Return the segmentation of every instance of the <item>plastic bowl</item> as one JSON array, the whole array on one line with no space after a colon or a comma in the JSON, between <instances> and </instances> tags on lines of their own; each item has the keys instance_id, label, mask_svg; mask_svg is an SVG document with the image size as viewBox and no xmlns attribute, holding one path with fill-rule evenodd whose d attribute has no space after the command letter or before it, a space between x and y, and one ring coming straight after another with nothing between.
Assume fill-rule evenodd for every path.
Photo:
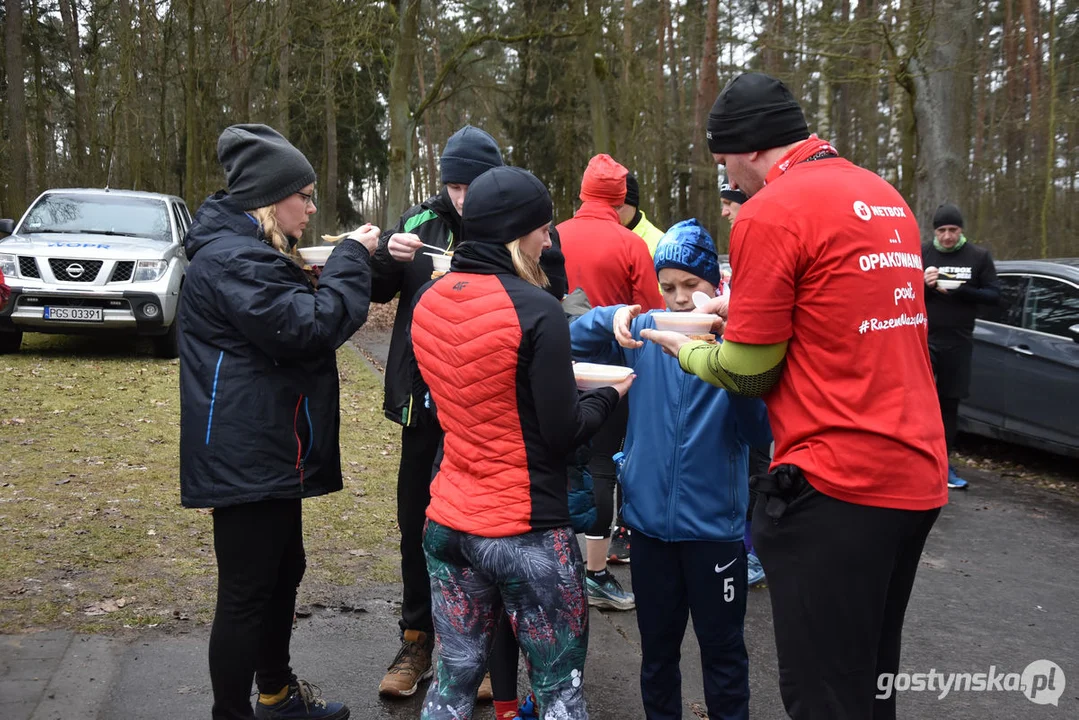
<instances>
[{"instance_id":1,"label":"plastic bowl","mask_svg":"<svg viewBox=\"0 0 1079 720\"><path fill-rule=\"evenodd\" d=\"M318 246L316 247L306 247L297 249L301 256L306 263L312 266L324 266L335 246Z\"/></svg>"},{"instance_id":2,"label":"plastic bowl","mask_svg":"<svg viewBox=\"0 0 1079 720\"><path fill-rule=\"evenodd\" d=\"M653 313L652 317L654 321L656 329L662 331L674 331L687 335L691 335L708 333L718 316L711 314L692 312L669 312Z\"/></svg>"},{"instance_id":3,"label":"plastic bowl","mask_svg":"<svg viewBox=\"0 0 1079 720\"><path fill-rule=\"evenodd\" d=\"M579 362L573 366L577 387L582 390L590 390L612 385L623 380L633 372L632 368L617 365L613 365Z\"/></svg>"},{"instance_id":4,"label":"plastic bowl","mask_svg":"<svg viewBox=\"0 0 1079 720\"><path fill-rule=\"evenodd\" d=\"M428 252L424 253L432 258L433 267L435 271L442 272L444 273L449 271L452 258L452 254Z\"/></svg>"},{"instance_id":5,"label":"plastic bowl","mask_svg":"<svg viewBox=\"0 0 1079 720\"><path fill-rule=\"evenodd\" d=\"M938 278L937 282L937 286L946 290L954 290L960 287L966 281L961 280Z\"/></svg>"}]
</instances>

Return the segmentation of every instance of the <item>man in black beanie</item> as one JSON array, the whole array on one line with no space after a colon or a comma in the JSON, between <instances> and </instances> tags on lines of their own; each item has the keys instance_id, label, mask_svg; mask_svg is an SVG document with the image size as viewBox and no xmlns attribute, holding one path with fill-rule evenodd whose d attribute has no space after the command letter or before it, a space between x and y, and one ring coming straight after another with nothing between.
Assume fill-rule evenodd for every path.
<instances>
[{"instance_id":1,"label":"man in black beanie","mask_svg":"<svg viewBox=\"0 0 1079 720\"><path fill-rule=\"evenodd\" d=\"M398 479L398 522L401 532L401 561L403 589L401 628L402 646L378 688L381 695L392 697L409 697L416 692L419 682L431 676L431 654L433 643L430 588L422 541L432 470L442 433L430 404L428 389L419 372L408 335L413 309L423 287L430 281L433 268L432 259L422 251L424 244L454 250L461 239L461 211L469 184L488 169L504 165L498 144L487 132L467 124L448 139L439 162L443 187L439 194L405 212L395 227L383 234L372 260L372 302L386 303L398 298L386 369L384 411L387 417L402 426L402 445Z\"/></svg>"},{"instance_id":2,"label":"man in black beanie","mask_svg":"<svg viewBox=\"0 0 1079 720\"><path fill-rule=\"evenodd\" d=\"M633 172L626 175L626 193L624 204L616 209L621 224L631 230L642 238L648 247L650 256L654 257L656 247L665 232L650 221L644 212L639 209L639 184Z\"/></svg>"},{"instance_id":3,"label":"man in black beanie","mask_svg":"<svg viewBox=\"0 0 1079 720\"><path fill-rule=\"evenodd\" d=\"M978 304L994 305L1000 300L1000 293L993 260L987 249L973 245L963 234L963 220L959 207L947 202L939 206L933 216L934 238L922 245L929 348L949 453L953 448L957 433L959 402L969 394L974 323ZM948 474L948 488L967 489L968 483L957 475L949 463Z\"/></svg>"},{"instance_id":4,"label":"man in black beanie","mask_svg":"<svg viewBox=\"0 0 1079 720\"><path fill-rule=\"evenodd\" d=\"M732 189L743 190L752 201L742 207L731 235L732 290L722 344L712 345L649 329L641 334L677 356L683 369L733 393L765 397L776 443L770 473L754 476L750 484L759 494L751 538L768 577L780 671L780 689L787 713L796 720L884 720L895 717L895 696L878 700L878 676L898 671L903 620L925 540L946 499L947 458L928 351L919 228L901 194L880 177L841 158L833 145L810 134L799 104L783 82L759 72L735 77L718 96L707 121L707 141L717 163L726 167Z\"/></svg>"}]
</instances>

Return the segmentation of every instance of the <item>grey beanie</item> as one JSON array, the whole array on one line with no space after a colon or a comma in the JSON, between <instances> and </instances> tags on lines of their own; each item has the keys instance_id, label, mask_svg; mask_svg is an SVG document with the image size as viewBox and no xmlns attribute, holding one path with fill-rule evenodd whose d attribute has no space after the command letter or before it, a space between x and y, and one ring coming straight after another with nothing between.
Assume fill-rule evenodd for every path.
<instances>
[{"instance_id":1,"label":"grey beanie","mask_svg":"<svg viewBox=\"0 0 1079 720\"><path fill-rule=\"evenodd\" d=\"M481 129L466 124L447 140L440 162L441 183L446 184L451 183L469 185L482 174L492 168L504 165L499 146L492 136Z\"/></svg>"},{"instance_id":2,"label":"grey beanie","mask_svg":"<svg viewBox=\"0 0 1079 720\"><path fill-rule=\"evenodd\" d=\"M316 176L314 169L305 156L277 131L263 124L240 124L227 127L219 138L217 146L218 159L225 171L228 191L232 198L247 211L271 205L315 182Z\"/></svg>"}]
</instances>

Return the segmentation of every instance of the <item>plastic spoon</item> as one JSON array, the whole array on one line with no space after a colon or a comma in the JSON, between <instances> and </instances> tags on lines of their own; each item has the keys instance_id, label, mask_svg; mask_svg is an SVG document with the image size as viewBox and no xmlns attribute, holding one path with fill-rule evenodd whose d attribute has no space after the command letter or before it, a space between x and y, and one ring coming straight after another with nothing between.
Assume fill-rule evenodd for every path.
<instances>
[{"instance_id":1,"label":"plastic spoon","mask_svg":"<svg viewBox=\"0 0 1079 720\"><path fill-rule=\"evenodd\" d=\"M705 293L700 291L696 291L690 296L696 309L698 309L702 307L712 299Z\"/></svg>"}]
</instances>

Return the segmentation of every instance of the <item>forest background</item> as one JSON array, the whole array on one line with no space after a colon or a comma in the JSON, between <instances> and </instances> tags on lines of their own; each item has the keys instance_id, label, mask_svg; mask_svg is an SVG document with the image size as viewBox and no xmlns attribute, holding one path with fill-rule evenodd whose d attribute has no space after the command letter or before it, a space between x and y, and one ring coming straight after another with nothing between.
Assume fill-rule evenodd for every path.
<instances>
[{"instance_id":1,"label":"forest background","mask_svg":"<svg viewBox=\"0 0 1079 720\"><path fill-rule=\"evenodd\" d=\"M225 183L214 152L219 131L232 123L265 121L304 150L318 171L316 223L310 236L371 221L388 227L404 209L439 190L438 159L445 139L466 122L485 128L500 142L507 162L530 169L551 187L557 221L573 214L583 168L596 152L609 152L639 177L642 209L661 227L697 216L726 250L728 227L719 215L718 172L703 139L707 112L723 84L740 72L759 69L782 78L802 102L813 131L833 141L843 155L887 179L908 199L925 231L936 205L952 200L965 212L967 234L1002 258L1079 256L1079 152L1079 1L1071 0L436 0L3 0L0 93L0 216L17 218L42 189L69 186L132 188L181 195L194 212L204 198Z\"/></svg>"}]
</instances>

